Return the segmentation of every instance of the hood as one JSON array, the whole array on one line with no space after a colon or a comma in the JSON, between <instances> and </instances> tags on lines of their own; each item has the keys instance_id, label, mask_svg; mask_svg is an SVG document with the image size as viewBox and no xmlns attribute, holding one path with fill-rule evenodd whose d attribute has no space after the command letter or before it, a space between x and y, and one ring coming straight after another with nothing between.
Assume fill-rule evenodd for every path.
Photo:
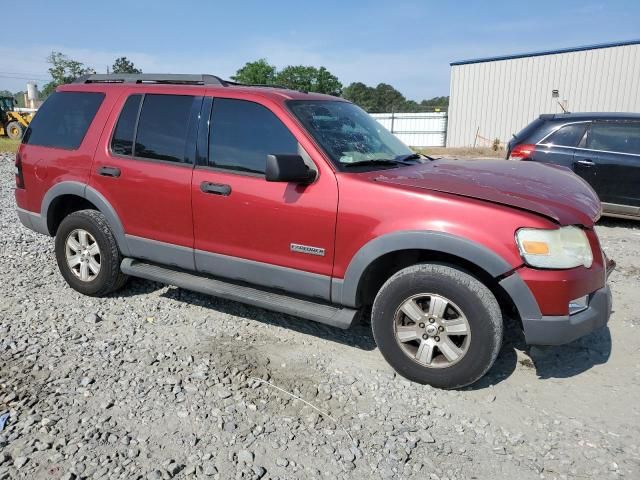
<instances>
[{"instance_id":1,"label":"hood","mask_svg":"<svg viewBox=\"0 0 640 480\"><path fill-rule=\"evenodd\" d=\"M595 192L586 182L567 168L528 161L484 160L436 160L424 164L372 173L374 181L408 187L425 189L478 199L527 210L547 217L562 225L579 224L589 228L601 216L601 204Z\"/></svg>"}]
</instances>

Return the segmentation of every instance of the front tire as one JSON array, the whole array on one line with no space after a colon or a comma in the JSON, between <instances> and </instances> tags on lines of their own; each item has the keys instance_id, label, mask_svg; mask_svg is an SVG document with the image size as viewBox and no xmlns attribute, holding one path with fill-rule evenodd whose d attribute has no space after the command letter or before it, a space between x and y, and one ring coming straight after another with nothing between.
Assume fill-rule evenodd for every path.
<instances>
[{"instance_id":1,"label":"front tire","mask_svg":"<svg viewBox=\"0 0 640 480\"><path fill-rule=\"evenodd\" d=\"M382 286L375 299L372 312L372 325L374 337L383 356L399 374L410 380L440 388L459 388L474 383L484 375L494 363L502 344L503 326L501 311L496 298L484 284L469 274L449 266L433 264L419 264L401 270L394 275Z\"/></svg>"},{"instance_id":2,"label":"front tire","mask_svg":"<svg viewBox=\"0 0 640 480\"><path fill-rule=\"evenodd\" d=\"M95 210L81 210L70 214L63 219L56 233L55 246L56 259L61 273L69 285L78 292L90 296L102 297L119 289L127 282L127 276L120 271L120 265L122 258L114 236L109 227L103 214Z\"/></svg>"},{"instance_id":3,"label":"front tire","mask_svg":"<svg viewBox=\"0 0 640 480\"><path fill-rule=\"evenodd\" d=\"M20 140L23 135L23 127L18 121L12 121L7 124L6 129L5 129L8 137L13 140Z\"/></svg>"}]
</instances>

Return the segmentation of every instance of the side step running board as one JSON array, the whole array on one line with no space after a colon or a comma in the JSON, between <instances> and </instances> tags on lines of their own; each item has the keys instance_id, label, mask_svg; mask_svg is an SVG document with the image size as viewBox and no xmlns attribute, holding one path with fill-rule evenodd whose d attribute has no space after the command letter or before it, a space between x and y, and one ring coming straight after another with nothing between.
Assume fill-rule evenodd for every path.
<instances>
[{"instance_id":1,"label":"side step running board","mask_svg":"<svg viewBox=\"0 0 640 480\"><path fill-rule=\"evenodd\" d=\"M352 325L357 310L339 307L296 298L249 287L237 285L206 277L144 262L126 257L121 264L121 270L125 274L175 286L247 304L304 318L343 329L347 329Z\"/></svg>"}]
</instances>

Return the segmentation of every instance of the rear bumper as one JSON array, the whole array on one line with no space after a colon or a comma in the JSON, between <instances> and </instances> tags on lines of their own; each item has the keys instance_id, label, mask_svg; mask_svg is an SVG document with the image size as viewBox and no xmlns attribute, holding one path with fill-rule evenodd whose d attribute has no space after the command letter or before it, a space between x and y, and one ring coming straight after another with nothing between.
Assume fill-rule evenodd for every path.
<instances>
[{"instance_id":1,"label":"rear bumper","mask_svg":"<svg viewBox=\"0 0 640 480\"><path fill-rule=\"evenodd\" d=\"M571 342L589 333L606 325L610 317L612 306L612 301L610 289L608 284L590 294L587 308L575 314L555 316L542 315L538 304L532 292L517 272L500 281L500 284L511 298L517 309L521 319L526 343L533 345L559 345ZM571 299L567 297L567 304Z\"/></svg>"},{"instance_id":2,"label":"rear bumper","mask_svg":"<svg viewBox=\"0 0 640 480\"><path fill-rule=\"evenodd\" d=\"M610 289L608 285L590 295L588 308L578 313L564 316L542 316L537 319L522 319L526 343L534 345L557 345L566 344L606 325L610 317L612 306L612 301Z\"/></svg>"}]
</instances>

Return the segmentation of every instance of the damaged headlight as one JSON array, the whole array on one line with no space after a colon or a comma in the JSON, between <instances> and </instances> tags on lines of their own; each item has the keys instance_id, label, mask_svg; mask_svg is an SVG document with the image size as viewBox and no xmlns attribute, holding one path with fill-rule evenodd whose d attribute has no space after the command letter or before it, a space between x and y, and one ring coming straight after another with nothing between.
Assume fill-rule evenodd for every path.
<instances>
[{"instance_id":1,"label":"damaged headlight","mask_svg":"<svg viewBox=\"0 0 640 480\"><path fill-rule=\"evenodd\" d=\"M591 267L593 260L593 256L587 236L582 229L574 226L567 226L554 230L526 228L519 229L516 233L516 242L522 257L528 265L539 268L560 269L566 269L580 266Z\"/></svg>"}]
</instances>

